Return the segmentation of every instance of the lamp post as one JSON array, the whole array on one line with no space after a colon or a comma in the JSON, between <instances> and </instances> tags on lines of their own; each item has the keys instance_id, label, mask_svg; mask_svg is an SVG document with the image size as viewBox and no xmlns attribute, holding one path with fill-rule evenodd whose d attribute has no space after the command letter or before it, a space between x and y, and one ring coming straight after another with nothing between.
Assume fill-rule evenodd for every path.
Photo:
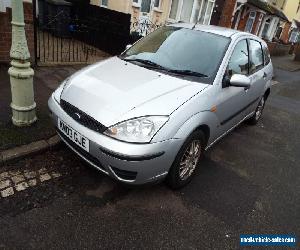
<instances>
[{"instance_id":1,"label":"lamp post","mask_svg":"<svg viewBox=\"0 0 300 250\"><path fill-rule=\"evenodd\" d=\"M14 125L19 126L27 126L35 122L37 119L35 110L36 106L34 99L33 82L33 78L34 72L30 65L29 59L30 55L25 34L24 26L25 26L24 20L23 1L21 0L12 0L12 44L10 52L11 62L11 66L8 71L10 78L12 98L11 106L12 110L12 121Z\"/></svg>"}]
</instances>

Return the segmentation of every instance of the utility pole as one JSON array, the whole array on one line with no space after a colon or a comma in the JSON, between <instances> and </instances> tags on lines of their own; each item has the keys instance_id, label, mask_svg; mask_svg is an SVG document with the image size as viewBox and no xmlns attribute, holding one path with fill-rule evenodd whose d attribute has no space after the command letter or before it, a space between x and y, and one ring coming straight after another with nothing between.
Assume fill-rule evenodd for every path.
<instances>
[{"instance_id":1,"label":"utility pole","mask_svg":"<svg viewBox=\"0 0 300 250\"><path fill-rule=\"evenodd\" d=\"M12 110L12 121L14 125L19 126L29 126L37 120L35 108L36 108L36 104L34 100L33 79L34 72L30 65L29 58L30 60L30 55L27 43L24 27L25 26L24 19L23 0L12 0L12 44L10 52L11 62L11 66L8 71L10 78L12 98L11 106Z\"/></svg>"}]
</instances>

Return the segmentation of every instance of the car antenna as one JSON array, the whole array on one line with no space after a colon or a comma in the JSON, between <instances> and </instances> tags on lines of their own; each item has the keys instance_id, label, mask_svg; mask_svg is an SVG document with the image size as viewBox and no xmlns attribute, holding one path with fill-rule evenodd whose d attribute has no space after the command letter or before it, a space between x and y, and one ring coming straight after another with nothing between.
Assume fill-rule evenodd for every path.
<instances>
[{"instance_id":1,"label":"car antenna","mask_svg":"<svg viewBox=\"0 0 300 250\"><path fill-rule=\"evenodd\" d=\"M198 21L196 21L192 28L193 31L198 23Z\"/></svg>"}]
</instances>

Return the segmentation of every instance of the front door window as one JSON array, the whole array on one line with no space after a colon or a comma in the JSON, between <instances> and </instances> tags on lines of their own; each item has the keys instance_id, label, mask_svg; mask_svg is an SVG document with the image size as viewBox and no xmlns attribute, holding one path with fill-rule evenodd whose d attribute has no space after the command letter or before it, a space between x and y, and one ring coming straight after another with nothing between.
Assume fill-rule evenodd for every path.
<instances>
[{"instance_id":1,"label":"front door window","mask_svg":"<svg viewBox=\"0 0 300 250\"><path fill-rule=\"evenodd\" d=\"M238 43L233 52L229 61L228 68L227 67L228 74L230 77L235 74L237 74L248 75L249 65L249 56L247 40L243 40L239 42Z\"/></svg>"}]
</instances>

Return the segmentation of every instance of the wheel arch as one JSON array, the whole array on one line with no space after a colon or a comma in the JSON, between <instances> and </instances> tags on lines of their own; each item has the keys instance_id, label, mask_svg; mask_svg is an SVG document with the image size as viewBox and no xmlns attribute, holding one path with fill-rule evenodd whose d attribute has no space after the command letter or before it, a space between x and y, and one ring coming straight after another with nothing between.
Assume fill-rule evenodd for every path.
<instances>
[{"instance_id":1,"label":"wheel arch","mask_svg":"<svg viewBox=\"0 0 300 250\"><path fill-rule=\"evenodd\" d=\"M205 139L205 143L206 145L204 146L207 146L208 141L210 137L210 127L206 124L202 124L200 125L193 131L200 130L204 133Z\"/></svg>"},{"instance_id":2,"label":"wheel arch","mask_svg":"<svg viewBox=\"0 0 300 250\"><path fill-rule=\"evenodd\" d=\"M205 140L206 144L210 144L209 143L214 136L215 133L217 129L218 120L216 116L213 112L207 111L203 111L205 112L200 112L191 117L180 127L173 138L185 139L189 137L190 134L197 130L201 130L204 134L205 136Z\"/></svg>"}]
</instances>

